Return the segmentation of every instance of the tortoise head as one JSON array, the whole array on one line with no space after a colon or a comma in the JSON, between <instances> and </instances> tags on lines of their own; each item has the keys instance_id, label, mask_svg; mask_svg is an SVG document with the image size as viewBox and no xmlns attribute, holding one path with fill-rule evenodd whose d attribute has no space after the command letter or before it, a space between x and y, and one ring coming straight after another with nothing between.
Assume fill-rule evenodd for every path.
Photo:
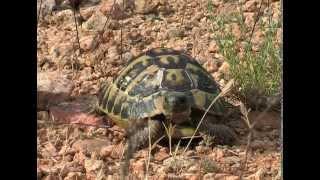
<instances>
[{"instance_id":1,"label":"tortoise head","mask_svg":"<svg viewBox=\"0 0 320 180\"><path fill-rule=\"evenodd\" d=\"M172 122L179 124L179 123L187 121L190 115L191 111L191 101L189 96L182 92L167 92L163 97L163 105L162 103L164 114L165 116L170 118Z\"/></svg>"}]
</instances>

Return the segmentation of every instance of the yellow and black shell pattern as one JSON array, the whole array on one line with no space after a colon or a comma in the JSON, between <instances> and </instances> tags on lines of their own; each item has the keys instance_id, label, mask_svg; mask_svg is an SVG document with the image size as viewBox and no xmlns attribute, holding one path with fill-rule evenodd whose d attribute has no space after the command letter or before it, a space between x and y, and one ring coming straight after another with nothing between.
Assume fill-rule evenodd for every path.
<instances>
[{"instance_id":1,"label":"yellow and black shell pattern","mask_svg":"<svg viewBox=\"0 0 320 180\"><path fill-rule=\"evenodd\" d=\"M192 107L203 111L207 109L215 97L219 94L220 90L217 84L211 76L197 61L187 54L172 49L162 48L156 48L148 51L129 61L126 67L122 70L117 78L101 92L99 103L99 109L102 109L118 126L127 127L129 119L145 118L154 116L162 112L155 100L160 98L168 91L182 92L191 97L192 101ZM218 101L213 108L215 112L223 107Z\"/></svg>"}]
</instances>

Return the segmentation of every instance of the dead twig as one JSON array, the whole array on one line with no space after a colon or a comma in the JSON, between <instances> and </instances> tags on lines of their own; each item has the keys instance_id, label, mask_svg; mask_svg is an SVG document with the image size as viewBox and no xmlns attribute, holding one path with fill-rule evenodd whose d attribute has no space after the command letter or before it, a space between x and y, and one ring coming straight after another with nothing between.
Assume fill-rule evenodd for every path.
<instances>
[{"instance_id":1,"label":"dead twig","mask_svg":"<svg viewBox=\"0 0 320 180\"><path fill-rule=\"evenodd\" d=\"M251 44L251 42L255 28L257 23L260 18L260 17L262 14L261 13L261 9L263 1L264 0L261 0L258 11L257 18L256 16L255 21L251 32L249 41Z\"/></svg>"}]
</instances>

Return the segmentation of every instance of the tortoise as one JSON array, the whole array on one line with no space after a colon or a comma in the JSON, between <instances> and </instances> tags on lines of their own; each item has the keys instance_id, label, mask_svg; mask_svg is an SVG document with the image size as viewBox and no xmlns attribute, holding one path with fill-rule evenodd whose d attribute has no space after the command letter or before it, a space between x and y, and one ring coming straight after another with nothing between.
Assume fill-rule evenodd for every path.
<instances>
[{"instance_id":1,"label":"tortoise","mask_svg":"<svg viewBox=\"0 0 320 180\"><path fill-rule=\"evenodd\" d=\"M148 144L150 126L150 135L153 142L165 134L165 125L171 123L174 127L174 132L171 138L180 138L186 136L192 136L200 119L213 100L221 91L218 85L207 71L192 57L180 51L166 48L154 48L143 53L136 57L131 59L113 82L104 86L100 91L98 110L106 114L116 124L121 127L128 130L136 129L130 138L135 142L133 149L138 149ZM224 119L220 120L226 112L225 101L218 99L208 112L209 116L201 123L199 131L210 136L214 136L217 142L221 144L234 144L236 137L234 131L229 127L224 124ZM138 122L142 122L142 126L132 126Z\"/></svg>"}]
</instances>

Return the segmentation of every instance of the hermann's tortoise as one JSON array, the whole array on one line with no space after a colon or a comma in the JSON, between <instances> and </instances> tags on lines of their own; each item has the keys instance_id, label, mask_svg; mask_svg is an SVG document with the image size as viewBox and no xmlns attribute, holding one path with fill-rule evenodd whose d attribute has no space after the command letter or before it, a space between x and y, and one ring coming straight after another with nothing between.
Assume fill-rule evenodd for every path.
<instances>
[{"instance_id":1,"label":"hermann's tortoise","mask_svg":"<svg viewBox=\"0 0 320 180\"><path fill-rule=\"evenodd\" d=\"M154 141L166 134L164 126L170 123L175 127L172 137L177 138L184 136L192 136L200 119L213 100L220 92L219 87L207 71L193 58L181 52L175 50L163 48L156 48L148 51L137 57L130 60L126 67L121 71L119 76L114 80L112 84L107 85L102 88L99 99L99 111L102 111L118 125L128 130L136 127L136 132L130 136L136 141L133 148L139 148L148 144L148 124L150 127L152 140ZM212 107L209 111L209 115L201 124L199 131L210 136L214 136L216 140L222 144L232 144L236 138L233 130L224 124L223 114L225 113L225 102L219 99ZM132 125L139 120L145 124L139 128Z\"/></svg>"}]
</instances>

